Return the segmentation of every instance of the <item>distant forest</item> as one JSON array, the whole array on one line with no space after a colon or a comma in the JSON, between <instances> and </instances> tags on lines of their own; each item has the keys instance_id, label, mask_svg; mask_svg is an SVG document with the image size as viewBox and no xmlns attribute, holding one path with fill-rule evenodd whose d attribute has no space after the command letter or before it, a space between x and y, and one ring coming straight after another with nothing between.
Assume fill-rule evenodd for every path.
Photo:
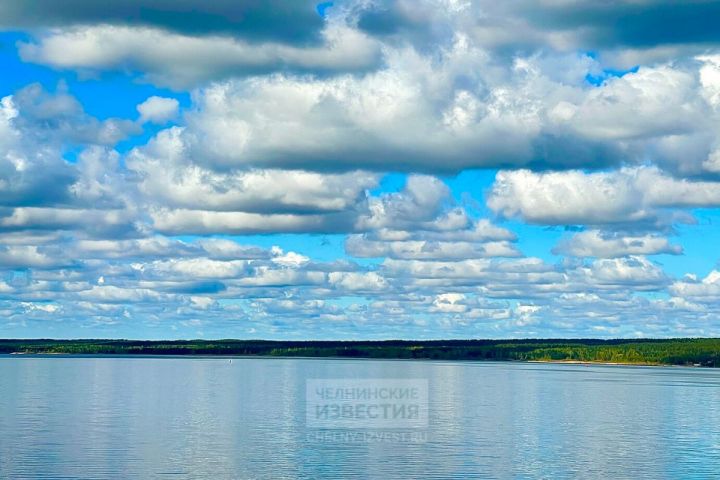
<instances>
[{"instance_id":1,"label":"distant forest","mask_svg":"<svg viewBox=\"0 0 720 480\"><path fill-rule=\"evenodd\" d=\"M413 359L515 361L567 361L659 365L686 365L710 367L720 367L720 339L680 339L606 340L584 339L468 340L406 341L400 340L376 341L279 341L243 340L134 341L128 340L38 340L0 340L0 353L53 354L202 355L337 357L392 359Z\"/></svg>"}]
</instances>

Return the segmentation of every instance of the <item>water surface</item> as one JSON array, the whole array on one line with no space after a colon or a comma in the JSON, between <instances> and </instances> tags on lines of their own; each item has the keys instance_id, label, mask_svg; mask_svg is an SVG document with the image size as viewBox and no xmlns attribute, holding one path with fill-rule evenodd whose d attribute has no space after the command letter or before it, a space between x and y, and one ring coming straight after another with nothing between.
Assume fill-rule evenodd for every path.
<instances>
[{"instance_id":1,"label":"water surface","mask_svg":"<svg viewBox=\"0 0 720 480\"><path fill-rule=\"evenodd\" d=\"M720 471L720 370L680 368L595 366L549 364L249 358L128 357L0 356L0 478L135 478L139 479L172 478L254 479L313 478L717 478ZM347 379L426 379L429 387L428 426L419 442L379 437L323 442L305 415L306 379Z\"/></svg>"}]
</instances>

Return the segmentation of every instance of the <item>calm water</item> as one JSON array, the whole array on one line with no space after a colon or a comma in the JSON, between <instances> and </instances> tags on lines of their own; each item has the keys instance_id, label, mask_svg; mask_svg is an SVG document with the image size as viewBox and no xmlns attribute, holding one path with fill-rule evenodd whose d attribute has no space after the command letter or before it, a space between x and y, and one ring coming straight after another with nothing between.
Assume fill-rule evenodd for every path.
<instances>
[{"instance_id":1,"label":"calm water","mask_svg":"<svg viewBox=\"0 0 720 480\"><path fill-rule=\"evenodd\" d=\"M0 478L241 478L720 478L720 370L498 363L424 362L308 359L209 358L41 357L0 356ZM428 381L428 426L421 437L341 437L329 442L305 419L306 379L416 379Z\"/></svg>"}]
</instances>

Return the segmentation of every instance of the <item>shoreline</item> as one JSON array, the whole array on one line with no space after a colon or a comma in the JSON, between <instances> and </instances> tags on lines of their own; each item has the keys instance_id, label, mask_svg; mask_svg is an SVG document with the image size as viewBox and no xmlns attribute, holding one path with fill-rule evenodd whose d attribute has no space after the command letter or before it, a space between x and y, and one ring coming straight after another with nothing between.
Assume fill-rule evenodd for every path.
<instances>
[{"instance_id":1,"label":"shoreline","mask_svg":"<svg viewBox=\"0 0 720 480\"><path fill-rule=\"evenodd\" d=\"M48 339L0 340L0 353L15 355L98 355L198 357L234 358L249 357L272 358L313 358L474 362L478 363L491 361L591 365L720 367L720 338L692 338L688 339L527 339L501 340L479 339L352 341L282 341L226 339L222 340L178 340L144 341L103 339L85 340L56 340Z\"/></svg>"},{"instance_id":2,"label":"shoreline","mask_svg":"<svg viewBox=\"0 0 720 480\"><path fill-rule=\"evenodd\" d=\"M317 360L372 361L448 362L475 363L479 364L488 363L513 363L536 364L573 365L594 366L627 367L665 367L688 368L700 368L713 369L714 367L698 364L642 363L570 360L534 360L500 359L479 360L475 359L408 358L358 357L336 356L310 356L288 355L244 355L222 354L159 354L137 353L73 353L51 352L12 352L4 354L0 354L0 358L5 355L34 357L57 356L76 358L155 358L180 359L184 358L199 359L271 359L286 360L290 359Z\"/></svg>"}]
</instances>

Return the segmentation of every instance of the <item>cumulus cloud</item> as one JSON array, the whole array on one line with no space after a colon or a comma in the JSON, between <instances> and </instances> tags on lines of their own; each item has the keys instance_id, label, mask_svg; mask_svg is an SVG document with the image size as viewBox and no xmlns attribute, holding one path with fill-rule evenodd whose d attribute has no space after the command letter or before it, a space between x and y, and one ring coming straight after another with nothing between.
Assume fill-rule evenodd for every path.
<instances>
[{"instance_id":1,"label":"cumulus cloud","mask_svg":"<svg viewBox=\"0 0 720 480\"><path fill-rule=\"evenodd\" d=\"M433 301L433 305L432 309L437 312L448 313L464 313L468 310L468 306L461 302L466 299L465 295L460 293L444 293L438 295Z\"/></svg>"},{"instance_id":2,"label":"cumulus cloud","mask_svg":"<svg viewBox=\"0 0 720 480\"><path fill-rule=\"evenodd\" d=\"M671 244L668 239L657 235L628 236L615 232L604 232L596 230L591 230L576 234L567 239L563 240L553 249L553 253L580 257L596 257L609 258L620 257L629 255L682 254L683 250L680 245Z\"/></svg>"},{"instance_id":3,"label":"cumulus cloud","mask_svg":"<svg viewBox=\"0 0 720 480\"><path fill-rule=\"evenodd\" d=\"M0 267L11 268L50 268L70 265L73 263L68 259L63 259L57 250L50 248L41 248L31 245L25 245L23 246L0 246Z\"/></svg>"},{"instance_id":4,"label":"cumulus cloud","mask_svg":"<svg viewBox=\"0 0 720 480\"><path fill-rule=\"evenodd\" d=\"M556 125L560 125L586 138L598 140L626 140L683 134L696 130L705 124L708 112L707 103L698 93L696 72L689 72L666 66L654 68L641 68L636 72L629 73L620 78L609 78L600 88L592 89L577 103L570 101L561 101L550 110L549 115Z\"/></svg>"},{"instance_id":5,"label":"cumulus cloud","mask_svg":"<svg viewBox=\"0 0 720 480\"><path fill-rule=\"evenodd\" d=\"M685 299L692 302L707 303L716 305L720 300L720 271L716 270L712 270L705 278L698 279L694 276L687 276L671 285L670 290L674 295L681 299Z\"/></svg>"},{"instance_id":6,"label":"cumulus cloud","mask_svg":"<svg viewBox=\"0 0 720 480\"><path fill-rule=\"evenodd\" d=\"M236 327L253 328L268 335L307 332L321 327L341 337L351 331L362 335L370 328L382 336L410 331L419 336L435 336L439 332L489 332L499 336L561 332L598 335L679 331L690 333L711 330L699 325L713 307L712 276L702 281L687 278L673 284L657 265L639 256L552 265L534 258L418 260L386 259L379 268L338 262L321 263L297 252L287 252L277 247L266 250L248 247L226 239L171 240L160 237L144 240L89 240L77 243L78 250L52 250L55 265L41 263L41 249L24 248L32 274L0 281L0 303L9 297L22 304L55 307L50 309L35 309L24 320L31 322L51 318L56 322L74 322L71 312L82 312L86 328L114 328L122 324L149 325L168 317L182 331L196 320L220 332ZM634 296L632 292L661 291L667 287L675 295L668 301L648 301ZM83 268L62 264L64 259L77 256L79 251L85 260ZM684 326L666 324L662 319L691 322ZM624 321L628 312L633 312L632 320ZM16 248L12 258L22 258Z\"/></svg>"},{"instance_id":7,"label":"cumulus cloud","mask_svg":"<svg viewBox=\"0 0 720 480\"><path fill-rule=\"evenodd\" d=\"M471 69L482 71L488 62L484 56L460 46L446 54L444 61L438 64L407 49L398 51L389 58L387 68L366 75L321 78L279 75L230 81L205 88L199 97L200 107L188 117L188 127L183 134L193 156L215 167L275 167L326 170L381 169L424 170L457 170L463 167L529 163L534 160L534 142L542 131L541 104L547 84L534 82L533 75L517 67L517 77L510 84L488 85L477 74L467 77ZM510 95L511 89L522 93L518 99ZM556 158L551 162L581 161Z\"/></svg>"},{"instance_id":8,"label":"cumulus cloud","mask_svg":"<svg viewBox=\"0 0 720 480\"><path fill-rule=\"evenodd\" d=\"M173 119L178 115L179 103L176 99L156 96L152 96L137 106L137 109L140 114L140 122L151 122L161 124L165 123Z\"/></svg>"},{"instance_id":9,"label":"cumulus cloud","mask_svg":"<svg viewBox=\"0 0 720 480\"><path fill-rule=\"evenodd\" d=\"M342 233L352 230L354 218L343 214L331 214L327 215L317 214L302 215L290 214L265 214L241 212L224 212L200 210L158 208L149 212L153 226L158 232L177 235L186 234L215 234L219 233L232 234L302 233Z\"/></svg>"},{"instance_id":10,"label":"cumulus cloud","mask_svg":"<svg viewBox=\"0 0 720 480\"><path fill-rule=\"evenodd\" d=\"M87 114L79 101L69 93L66 85L61 81L55 92L48 91L37 83L26 86L13 94L5 108L13 110L12 121L14 127L20 131L25 141L37 141L46 144L63 146L88 144L112 146L130 135L140 133L140 128L128 119L110 118L102 121Z\"/></svg>"},{"instance_id":11,"label":"cumulus cloud","mask_svg":"<svg viewBox=\"0 0 720 480\"><path fill-rule=\"evenodd\" d=\"M192 103L180 114L178 101L146 84L133 119L93 116L62 82L53 91L33 84L0 99L0 332L23 333L29 324L40 331L48 325L111 336L173 328L179 337L200 335L306 338L320 331L326 337L551 336L628 336L717 335L718 275L674 277L649 255L694 253L676 225L694 223L693 208L720 208L720 66L714 2L619 1L600 4L588 1L508 2L437 0L338 1L321 15L308 2L209 2L152 0L104 6L102 12L85 0L45 6L37 17L38 1L0 2L0 26L32 30L18 45L23 60L78 72L79 85L90 75L102 82L107 73L188 92ZM549 253L544 231L521 224L572 226ZM472 169L500 169L488 190L484 174Z\"/></svg>"},{"instance_id":12,"label":"cumulus cloud","mask_svg":"<svg viewBox=\"0 0 720 480\"><path fill-rule=\"evenodd\" d=\"M472 220L463 208L454 203L447 186L437 178L423 175L409 176L402 191L369 198L367 213L360 216L355 229L365 233L348 236L345 243L346 252L355 257L378 257L433 260L452 258L513 257L522 255L512 243L517 239L510 231L492 224L486 219Z\"/></svg>"},{"instance_id":13,"label":"cumulus cloud","mask_svg":"<svg viewBox=\"0 0 720 480\"><path fill-rule=\"evenodd\" d=\"M358 236L351 236L346 243L346 251L351 255L357 257L381 257L405 259L451 259L493 257L514 257L522 255L513 245L506 242L491 242L483 244L464 242L420 241L407 240L403 241L378 241L368 240Z\"/></svg>"},{"instance_id":14,"label":"cumulus cloud","mask_svg":"<svg viewBox=\"0 0 720 480\"><path fill-rule=\"evenodd\" d=\"M139 176L139 189L151 202L158 202L165 206L198 210L203 209L215 211L241 211L253 213L299 213L338 212L352 209L355 204L363 200L365 190L376 185L379 176L363 172L329 175L299 170L264 169L219 171L197 164L189 153L183 128L174 127L162 131L145 147L133 149L126 161L127 167Z\"/></svg>"},{"instance_id":15,"label":"cumulus cloud","mask_svg":"<svg viewBox=\"0 0 720 480\"><path fill-rule=\"evenodd\" d=\"M718 34L712 27L708 17L720 13L720 7L713 2L671 3L656 0L640 2L629 0L606 4L600 4L590 1L566 1L537 3L531 2L521 2L525 5L514 5L510 8L523 9L532 25L554 31L572 32L590 47L654 47L660 45L685 44L712 44L720 40ZM694 27L675 29L669 28L677 22Z\"/></svg>"},{"instance_id":16,"label":"cumulus cloud","mask_svg":"<svg viewBox=\"0 0 720 480\"><path fill-rule=\"evenodd\" d=\"M85 113L77 99L68 93L62 83L55 93L46 92L40 85L34 84L0 100L0 188L0 205L10 207L38 207L56 205L84 204L88 198L84 195L95 195L94 200L100 202L103 188L108 193L110 177L115 177L118 158L112 148L117 142L138 131L132 121L113 118L101 121ZM67 150L81 149L78 161L74 164L65 158ZM75 188L82 183L88 188ZM98 175L108 181L98 181Z\"/></svg>"},{"instance_id":17,"label":"cumulus cloud","mask_svg":"<svg viewBox=\"0 0 720 480\"><path fill-rule=\"evenodd\" d=\"M605 172L587 173L575 170L562 172L541 173L522 170L499 172L488 196L487 203L492 210L506 217L519 217L531 223L554 225L573 224L597 225L610 224L629 224L647 222L654 224L683 219L676 216L667 217L666 208L679 209L690 207L716 207L720 205L720 183L674 178L654 167L635 167Z\"/></svg>"},{"instance_id":18,"label":"cumulus cloud","mask_svg":"<svg viewBox=\"0 0 720 480\"><path fill-rule=\"evenodd\" d=\"M59 154L47 148L44 152L36 152L26 146L30 143L24 136L23 131L16 126L16 120L20 114L12 97L8 96L0 100L0 187L0 201L3 206L10 206L27 204L36 205L67 199L68 189L75 176L73 169L59 158Z\"/></svg>"},{"instance_id":19,"label":"cumulus cloud","mask_svg":"<svg viewBox=\"0 0 720 480\"><path fill-rule=\"evenodd\" d=\"M24 59L76 70L131 70L154 82L179 88L198 84L197 107L189 113L183 141L193 158L207 166L222 168L287 168L305 170L385 170L457 172L465 168L529 167L534 168L600 168L628 163L643 164L650 155L666 169L685 175L718 176L717 97L717 58L705 48L673 53L663 60L655 58L628 71L614 71L601 54L580 54L610 45L617 49L685 48L697 44L689 31L666 43L641 45L621 40L610 20L624 11L646 11L652 16L666 10L697 14L708 6L702 1L689 9L668 7L650 2L616 2L602 9L585 2L533 5L518 1L501 7L490 2L339 2L320 32L324 40L316 45L272 43L271 39L257 44L236 37L169 32L151 26L103 25L91 24L51 31L19 46ZM566 10L573 13L576 23L568 22ZM514 33L509 38L498 25Z\"/></svg>"},{"instance_id":20,"label":"cumulus cloud","mask_svg":"<svg viewBox=\"0 0 720 480\"><path fill-rule=\"evenodd\" d=\"M535 169L601 168L623 164L643 164L651 155L663 168L684 175L716 175L713 158L719 145L715 128L719 113L712 103L712 77L707 74L709 58L684 64L644 67L619 77L607 77L599 86L589 84L586 77L601 66L588 55L544 53L514 58L510 64L501 64L477 46L460 39L435 56L425 56L407 47L387 48L384 68L361 75L307 76L284 74L257 76L212 84L196 92L197 107L186 115L186 126L175 134L194 161L212 169L280 168L322 171L383 170L454 172L469 168L525 167ZM566 78L556 72L576 72Z\"/></svg>"},{"instance_id":21,"label":"cumulus cloud","mask_svg":"<svg viewBox=\"0 0 720 480\"><path fill-rule=\"evenodd\" d=\"M288 69L299 72L325 72L364 71L378 64L380 57L379 45L359 31L341 25L330 25L322 31L323 42L317 45L300 46L272 42L256 44L231 36L197 36L169 32L154 28L105 25L91 25L50 32L36 42L20 43L19 52L24 60L48 65L58 68L86 71L114 70L140 72L147 80L157 84L178 88L190 86L206 81L226 78L237 75L253 75Z\"/></svg>"},{"instance_id":22,"label":"cumulus cloud","mask_svg":"<svg viewBox=\"0 0 720 480\"><path fill-rule=\"evenodd\" d=\"M2 99L0 103L0 223L1 241L22 245L21 239L25 237L24 252L34 252L34 248L51 242L66 243L72 237L121 237L141 235L143 224L136 207L134 191L121 167L120 155L112 148L117 142L138 131L133 121L120 119L99 120L87 114L77 99L70 94L61 82L55 92L49 92L36 83ZM15 255L17 266L47 266L56 262L30 258L26 255Z\"/></svg>"},{"instance_id":23,"label":"cumulus cloud","mask_svg":"<svg viewBox=\"0 0 720 480\"><path fill-rule=\"evenodd\" d=\"M593 292L619 292L631 287L634 291L649 291L660 290L668 285L669 279L659 266L640 256L634 256L616 259L599 259L592 262L566 266L552 265L535 258L526 258L514 260L476 259L451 261L430 261L385 259L381 272L388 278L406 278L405 289L437 288L474 291L479 288L483 295L495 298L549 298L561 293Z\"/></svg>"},{"instance_id":24,"label":"cumulus cloud","mask_svg":"<svg viewBox=\"0 0 720 480\"><path fill-rule=\"evenodd\" d=\"M446 42L459 30L487 48L506 53L548 48L564 51L573 50L600 51L620 67L632 66L642 61L664 59L679 55L682 51L696 52L713 45L720 39L709 19L718 14L718 6L713 2L670 3L662 1L641 1L625 0L608 3L601 3L585 0L539 2L528 0L508 2L494 2L490 0L458 1L431 1L388 0L375 2L367 2L356 8L359 17L358 26L371 34L397 41L411 41L419 47ZM686 28L678 28L678 24L694 26Z\"/></svg>"},{"instance_id":25,"label":"cumulus cloud","mask_svg":"<svg viewBox=\"0 0 720 480\"><path fill-rule=\"evenodd\" d=\"M295 252L289 252L285 253L280 247L275 246L270 250L273 255L272 262L279 265L287 267L299 267L309 262L310 261L309 257L299 254Z\"/></svg>"},{"instance_id":26,"label":"cumulus cloud","mask_svg":"<svg viewBox=\"0 0 720 480\"><path fill-rule=\"evenodd\" d=\"M170 199L156 193L149 196L149 202L160 202L149 213L153 226L163 233L236 233L308 232L321 233L367 233L366 240L396 238L411 240L411 235L420 235L424 241L499 241L487 247L500 252L502 242L515 240L513 234L506 230L492 225L487 220L471 221L464 210L451 200L447 186L435 177L420 175L410 176L402 190L373 196L367 194L368 188L375 185L378 179L377 175L364 172L344 174L324 174L288 170L256 170L244 172L197 175L197 169L190 166L190 172L179 167L177 177L184 183L183 175L188 175L190 182L178 186L164 182L161 168L147 169L147 164L133 161L128 165L144 175L141 191L150 186L150 175L156 175L152 182L169 195ZM178 208L184 205L206 208ZM513 248L507 245L505 251L510 252Z\"/></svg>"},{"instance_id":27,"label":"cumulus cloud","mask_svg":"<svg viewBox=\"0 0 720 480\"><path fill-rule=\"evenodd\" d=\"M86 0L70 0L62 4L48 3L37 0L22 0L0 3L0 25L6 28L62 27L93 24L130 25L153 27L192 35L215 34L233 35L255 41L311 42L317 39L324 21L316 12L316 2L305 0L289 3L279 0L256 2L239 2L231 0L220 0L209 2L194 0L133 0L113 3L99 8L94 2ZM43 15L37 15L37 11L42 11Z\"/></svg>"},{"instance_id":28,"label":"cumulus cloud","mask_svg":"<svg viewBox=\"0 0 720 480\"><path fill-rule=\"evenodd\" d=\"M134 223L137 218L136 212L123 209L107 209L55 208L27 207L19 207L11 210L6 216L0 217L0 231L49 230L55 231L62 230L80 230L88 234L109 235L122 236L124 232L130 233L139 227Z\"/></svg>"},{"instance_id":29,"label":"cumulus cloud","mask_svg":"<svg viewBox=\"0 0 720 480\"><path fill-rule=\"evenodd\" d=\"M328 275L328 279L331 285L338 287L350 292L367 291L381 291L387 287L387 281L381 276L374 272L332 272Z\"/></svg>"}]
</instances>

